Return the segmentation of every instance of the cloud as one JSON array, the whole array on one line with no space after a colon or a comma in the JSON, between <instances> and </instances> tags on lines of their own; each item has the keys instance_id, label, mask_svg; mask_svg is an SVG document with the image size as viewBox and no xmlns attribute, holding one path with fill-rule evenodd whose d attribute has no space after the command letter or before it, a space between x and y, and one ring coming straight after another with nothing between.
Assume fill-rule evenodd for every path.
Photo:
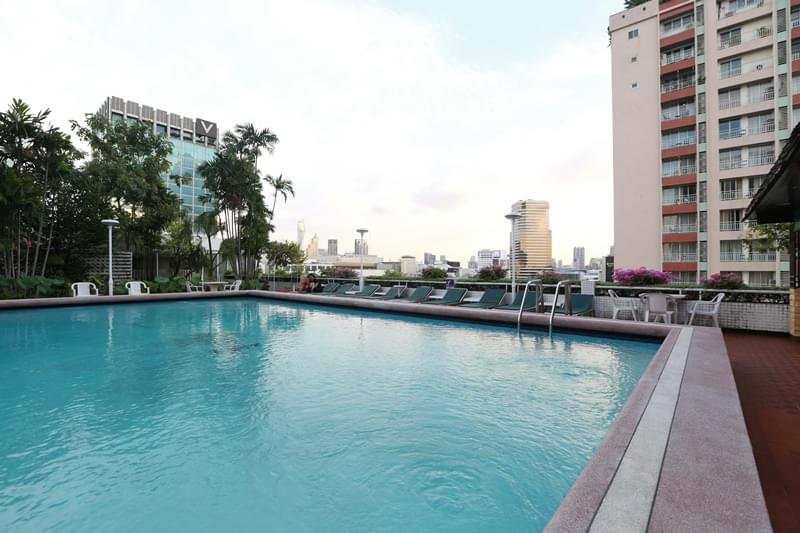
<instances>
[{"instance_id":1,"label":"cloud","mask_svg":"<svg viewBox=\"0 0 800 533\"><path fill-rule=\"evenodd\" d=\"M606 43L601 33L589 39L570 37L537 57L500 67L471 65L445 52L456 33L445 24L401 13L374 2L337 2L322 0L228 2L222 10L218 3L203 0L187 5L149 1L121 4L90 0L71 2L7 2L0 23L0 46L7 51L25 49L25 54L6 54L5 70L16 74L0 86L0 100L23 96L35 107L53 107L55 120L61 124L98 108L104 97L112 94L183 114L215 120L224 129L247 120L277 132L282 140L273 157L265 158L262 170L294 180L297 197L277 206L276 221L279 238L294 239L296 221L304 218L308 233L349 242L357 226L370 226L371 249L389 257L432 251L465 260L478 248L503 246L507 241L508 223L503 217L513 201L522 198L550 199L557 257L567 257L573 245L583 244L596 254L611 244L610 84ZM31 39L24 21L37 20L37 39ZM591 220L576 217L574 213L592 213Z\"/></svg>"}]
</instances>

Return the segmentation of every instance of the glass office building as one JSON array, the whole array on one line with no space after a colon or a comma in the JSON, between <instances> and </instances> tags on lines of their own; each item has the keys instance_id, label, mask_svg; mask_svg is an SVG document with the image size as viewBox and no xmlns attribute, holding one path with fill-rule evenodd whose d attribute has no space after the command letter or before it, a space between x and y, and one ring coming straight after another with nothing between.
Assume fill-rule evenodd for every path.
<instances>
[{"instance_id":1,"label":"glass office building","mask_svg":"<svg viewBox=\"0 0 800 533\"><path fill-rule=\"evenodd\" d=\"M201 213L212 210L209 194L204 185L204 181L197 168L204 162L212 159L216 151L218 132L216 123L201 119L190 118L117 97L108 97L99 110L99 114L114 122L121 120L133 121L138 120L152 125L155 133L168 137L172 145L172 152L168 158L171 165L170 171L163 176L168 188L180 198L182 205L193 221ZM172 178L175 174L183 177L180 185Z\"/></svg>"}]
</instances>

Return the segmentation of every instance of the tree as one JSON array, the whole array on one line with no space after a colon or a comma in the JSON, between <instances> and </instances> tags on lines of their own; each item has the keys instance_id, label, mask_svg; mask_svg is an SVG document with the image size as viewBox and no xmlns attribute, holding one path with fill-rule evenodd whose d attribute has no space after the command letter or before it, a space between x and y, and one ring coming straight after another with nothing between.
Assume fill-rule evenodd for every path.
<instances>
[{"instance_id":1,"label":"tree","mask_svg":"<svg viewBox=\"0 0 800 533\"><path fill-rule=\"evenodd\" d=\"M266 251L266 255L270 263L277 268L284 268L293 265L300 265L305 259L305 254L296 242L285 241L283 242L270 242L267 246Z\"/></svg>"},{"instance_id":2,"label":"tree","mask_svg":"<svg viewBox=\"0 0 800 533\"><path fill-rule=\"evenodd\" d=\"M163 244L163 249L171 256L172 273L172 277L176 276L183 270L198 270L203 266L205 254L201 244L195 240L195 236L193 235L191 222L187 214L184 217L174 221L168 225L165 238Z\"/></svg>"},{"instance_id":3,"label":"tree","mask_svg":"<svg viewBox=\"0 0 800 533\"><path fill-rule=\"evenodd\" d=\"M791 224L787 223L779 223L777 224L752 224L748 226L746 237L744 240L748 248L762 252L772 250L788 250L790 246L791 236Z\"/></svg>"},{"instance_id":4,"label":"tree","mask_svg":"<svg viewBox=\"0 0 800 533\"><path fill-rule=\"evenodd\" d=\"M180 199L168 189L163 179L171 167L168 159L173 147L169 140L154 133L151 126L138 121L119 121L115 123L99 115L93 115L87 119L85 125L72 121L72 128L78 137L91 147L91 157L83 166L82 170L86 176L100 184L102 192L110 201L112 216L120 222L118 234L127 249L141 256L151 257L160 244L162 234L169 224L181 218ZM173 176L176 181L180 181L181 177Z\"/></svg>"},{"instance_id":5,"label":"tree","mask_svg":"<svg viewBox=\"0 0 800 533\"><path fill-rule=\"evenodd\" d=\"M212 238L219 233L220 230L217 218L218 213L211 211L206 211L197 216L195 220L196 225L202 232L207 239L208 247L208 262L209 270L213 271L219 251L219 249L215 255L212 245Z\"/></svg>"},{"instance_id":6,"label":"tree","mask_svg":"<svg viewBox=\"0 0 800 533\"><path fill-rule=\"evenodd\" d=\"M292 180L285 179L280 174L276 179L270 175L266 175L266 182L273 187L273 204L270 213L270 222L274 217L275 210L276 208L277 198L279 194L283 197L284 202L288 201L288 197L289 193L293 198L295 194Z\"/></svg>"},{"instance_id":7,"label":"tree","mask_svg":"<svg viewBox=\"0 0 800 533\"><path fill-rule=\"evenodd\" d=\"M482 281L495 281L499 279L504 279L506 275L506 270L498 265L494 265L492 266L488 266L480 269L478 273L478 278Z\"/></svg>"},{"instance_id":8,"label":"tree","mask_svg":"<svg viewBox=\"0 0 800 533\"><path fill-rule=\"evenodd\" d=\"M432 280L439 279L443 279L447 278L447 271L443 269L435 267L429 267L422 270L421 277L424 279L428 279Z\"/></svg>"}]
</instances>

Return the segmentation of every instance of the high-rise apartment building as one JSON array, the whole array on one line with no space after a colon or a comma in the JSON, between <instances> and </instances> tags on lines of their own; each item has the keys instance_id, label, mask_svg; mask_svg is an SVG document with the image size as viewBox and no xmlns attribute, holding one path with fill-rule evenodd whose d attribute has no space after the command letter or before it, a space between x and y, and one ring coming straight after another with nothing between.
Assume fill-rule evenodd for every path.
<instances>
[{"instance_id":1,"label":"high-rise apartment building","mask_svg":"<svg viewBox=\"0 0 800 533\"><path fill-rule=\"evenodd\" d=\"M490 267L498 266L505 269L508 266L507 251L503 250L482 249L477 251L477 268L480 269Z\"/></svg>"},{"instance_id":2,"label":"high-rise apartment building","mask_svg":"<svg viewBox=\"0 0 800 533\"><path fill-rule=\"evenodd\" d=\"M585 248L581 246L573 247L573 261L572 265L574 269L580 270L584 269L586 265L585 258Z\"/></svg>"},{"instance_id":3,"label":"high-rise apartment building","mask_svg":"<svg viewBox=\"0 0 800 533\"><path fill-rule=\"evenodd\" d=\"M436 259L435 254L427 252L424 252L423 257L423 264L428 265L434 265L436 261Z\"/></svg>"},{"instance_id":4,"label":"high-rise apartment building","mask_svg":"<svg viewBox=\"0 0 800 533\"><path fill-rule=\"evenodd\" d=\"M777 251L749 250L744 240L748 227L742 220L743 211L766 175L800 115L800 77L800 3L795 0L652 0L610 17L614 128L615 267L624 268L644 266L669 271L677 280L693 282L708 274L734 272L752 286L786 284L789 265Z\"/></svg>"},{"instance_id":5,"label":"high-rise apartment building","mask_svg":"<svg viewBox=\"0 0 800 533\"><path fill-rule=\"evenodd\" d=\"M327 255L330 256L338 256L338 240L334 239L330 239L328 240L327 251Z\"/></svg>"},{"instance_id":6,"label":"high-rise apartment building","mask_svg":"<svg viewBox=\"0 0 800 533\"><path fill-rule=\"evenodd\" d=\"M205 181L197 169L204 162L212 159L215 155L218 137L218 129L216 123L201 119L195 119L172 113L132 101L113 96L107 97L97 113L114 123L124 120L128 122L137 121L149 125L154 133L168 138L172 146L172 153L167 157L172 168L162 176L168 188L180 198L183 209L188 213L192 220L200 214L213 209L209 201L209 194L205 187ZM184 183L178 184L169 177L173 175L178 175L184 177Z\"/></svg>"},{"instance_id":7,"label":"high-rise apartment building","mask_svg":"<svg viewBox=\"0 0 800 533\"><path fill-rule=\"evenodd\" d=\"M513 222L511 245L515 255L516 267L517 274L523 277L531 277L535 273L547 270L552 270L552 235L549 226L549 203L544 201L529 200L516 201L512 206L512 212L521 216Z\"/></svg>"},{"instance_id":8,"label":"high-rise apartment building","mask_svg":"<svg viewBox=\"0 0 800 533\"><path fill-rule=\"evenodd\" d=\"M297 223L297 245L302 249L304 241L305 233L305 225L303 220L299 220Z\"/></svg>"}]
</instances>

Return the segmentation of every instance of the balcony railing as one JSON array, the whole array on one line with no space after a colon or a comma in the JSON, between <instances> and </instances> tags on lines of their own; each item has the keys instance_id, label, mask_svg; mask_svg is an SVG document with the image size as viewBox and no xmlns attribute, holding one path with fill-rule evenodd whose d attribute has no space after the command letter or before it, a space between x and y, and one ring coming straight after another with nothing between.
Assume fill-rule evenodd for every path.
<instances>
[{"instance_id":1,"label":"balcony railing","mask_svg":"<svg viewBox=\"0 0 800 533\"><path fill-rule=\"evenodd\" d=\"M774 92L774 86L767 89L759 91L753 91L748 97L744 103L747 104L752 104L774 100L775 93ZM737 96L728 98L727 100L720 100L719 109L722 110L731 109L740 107L743 103L741 96L737 94Z\"/></svg>"},{"instance_id":2,"label":"balcony railing","mask_svg":"<svg viewBox=\"0 0 800 533\"><path fill-rule=\"evenodd\" d=\"M763 71L773 66L770 60L754 62L742 63L739 65L725 69L720 69L720 80L729 79L753 72Z\"/></svg>"},{"instance_id":3,"label":"balcony railing","mask_svg":"<svg viewBox=\"0 0 800 533\"><path fill-rule=\"evenodd\" d=\"M796 61L800 60L800 51L792 51L791 58L792 61Z\"/></svg>"},{"instance_id":4,"label":"balcony railing","mask_svg":"<svg viewBox=\"0 0 800 533\"><path fill-rule=\"evenodd\" d=\"M664 94L686 88L691 87L695 85L695 80L694 76L683 78L667 82L661 84L661 93Z\"/></svg>"},{"instance_id":5,"label":"balcony railing","mask_svg":"<svg viewBox=\"0 0 800 533\"><path fill-rule=\"evenodd\" d=\"M683 195L663 198L662 205L666 206L673 205L682 205L696 203L697 199L697 194L690 194L686 195Z\"/></svg>"},{"instance_id":6,"label":"balcony railing","mask_svg":"<svg viewBox=\"0 0 800 533\"><path fill-rule=\"evenodd\" d=\"M662 171L662 177L670 177L691 175L696 174L697 169L696 165L684 165L677 168L670 168Z\"/></svg>"},{"instance_id":7,"label":"balcony railing","mask_svg":"<svg viewBox=\"0 0 800 533\"><path fill-rule=\"evenodd\" d=\"M777 256L775 252L759 253L729 252L720 252L720 262L772 262L776 261Z\"/></svg>"},{"instance_id":8,"label":"balcony railing","mask_svg":"<svg viewBox=\"0 0 800 533\"><path fill-rule=\"evenodd\" d=\"M768 26L764 26L752 31L746 32L745 33L732 35L728 38L720 40L719 48L720 50L746 43L762 38L768 37L772 35L772 28Z\"/></svg>"},{"instance_id":9,"label":"balcony railing","mask_svg":"<svg viewBox=\"0 0 800 533\"><path fill-rule=\"evenodd\" d=\"M793 11L791 15L791 28L800 27L800 12L796 11Z\"/></svg>"},{"instance_id":10,"label":"balcony railing","mask_svg":"<svg viewBox=\"0 0 800 533\"><path fill-rule=\"evenodd\" d=\"M728 9L721 9L719 12L719 19L722 19L730 17L740 12L741 12L763 6L769 3L765 0L758 0L760 1L747 3L741 7L728 5Z\"/></svg>"},{"instance_id":11,"label":"balcony railing","mask_svg":"<svg viewBox=\"0 0 800 533\"><path fill-rule=\"evenodd\" d=\"M663 234L688 233L692 233L697 231L697 223L691 223L689 224L679 224L663 225Z\"/></svg>"},{"instance_id":12,"label":"balcony railing","mask_svg":"<svg viewBox=\"0 0 800 533\"><path fill-rule=\"evenodd\" d=\"M669 149L679 147L695 145L697 139L696 134L692 133L691 135L686 135L678 136L670 138L669 137L662 139L662 149Z\"/></svg>"},{"instance_id":13,"label":"balcony railing","mask_svg":"<svg viewBox=\"0 0 800 533\"><path fill-rule=\"evenodd\" d=\"M697 262L697 253L665 253L663 257L663 262Z\"/></svg>"},{"instance_id":14,"label":"balcony railing","mask_svg":"<svg viewBox=\"0 0 800 533\"><path fill-rule=\"evenodd\" d=\"M775 132L775 124L773 120L747 128L729 130L725 132L720 131L720 140L727 140L742 137L749 135L757 135L767 133Z\"/></svg>"},{"instance_id":15,"label":"balcony railing","mask_svg":"<svg viewBox=\"0 0 800 533\"><path fill-rule=\"evenodd\" d=\"M748 159L734 158L720 159L720 170L728 170L733 169L753 167L773 164L775 159L775 153L752 157Z\"/></svg>"},{"instance_id":16,"label":"balcony railing","mask_svg":"<svg viewBox=\"0 0 800 533\"><path fill-rule=\"evenodd\" d=\"M740 221L724 221L720 223L720 231L728 232L737 231L741 231L743 227L743 223Z\"/></svg>"},{"instance_id":17,"label":"balcony railing","mask_svg":"<svg viewBox=\"0 0 800 533\"><path fill-rule=\"evenodd\" d=\"M684 25L675 27L665 30L662 27L661 34L662 38L677 34L685 31L694 27L694 22L691 22Z\"/></svg>"},{"instance_id":18,"label":"balcony railing","mask_svg":"<svg viewBox=\"0 0 800 533\"><path fill-rule=\"evenodd\" d=\"M662 121L666 121L689 117L696 116L696 112L694 108L690 108L688 109L668 109L662 110Z\"/></svg>"},{"instance_id":19,"label":"balcony railing","mask_svg":"<svg viewBox=\"0 0 800 533\"><path fill-rule=\"evenodd\" d=\"M693 58L695 57L695 53L694 49L680 53L670 54L669 56L665 55L662 56L661 65L664 66L670 65L684 60Z\"/></svg>"}]
</instances>

